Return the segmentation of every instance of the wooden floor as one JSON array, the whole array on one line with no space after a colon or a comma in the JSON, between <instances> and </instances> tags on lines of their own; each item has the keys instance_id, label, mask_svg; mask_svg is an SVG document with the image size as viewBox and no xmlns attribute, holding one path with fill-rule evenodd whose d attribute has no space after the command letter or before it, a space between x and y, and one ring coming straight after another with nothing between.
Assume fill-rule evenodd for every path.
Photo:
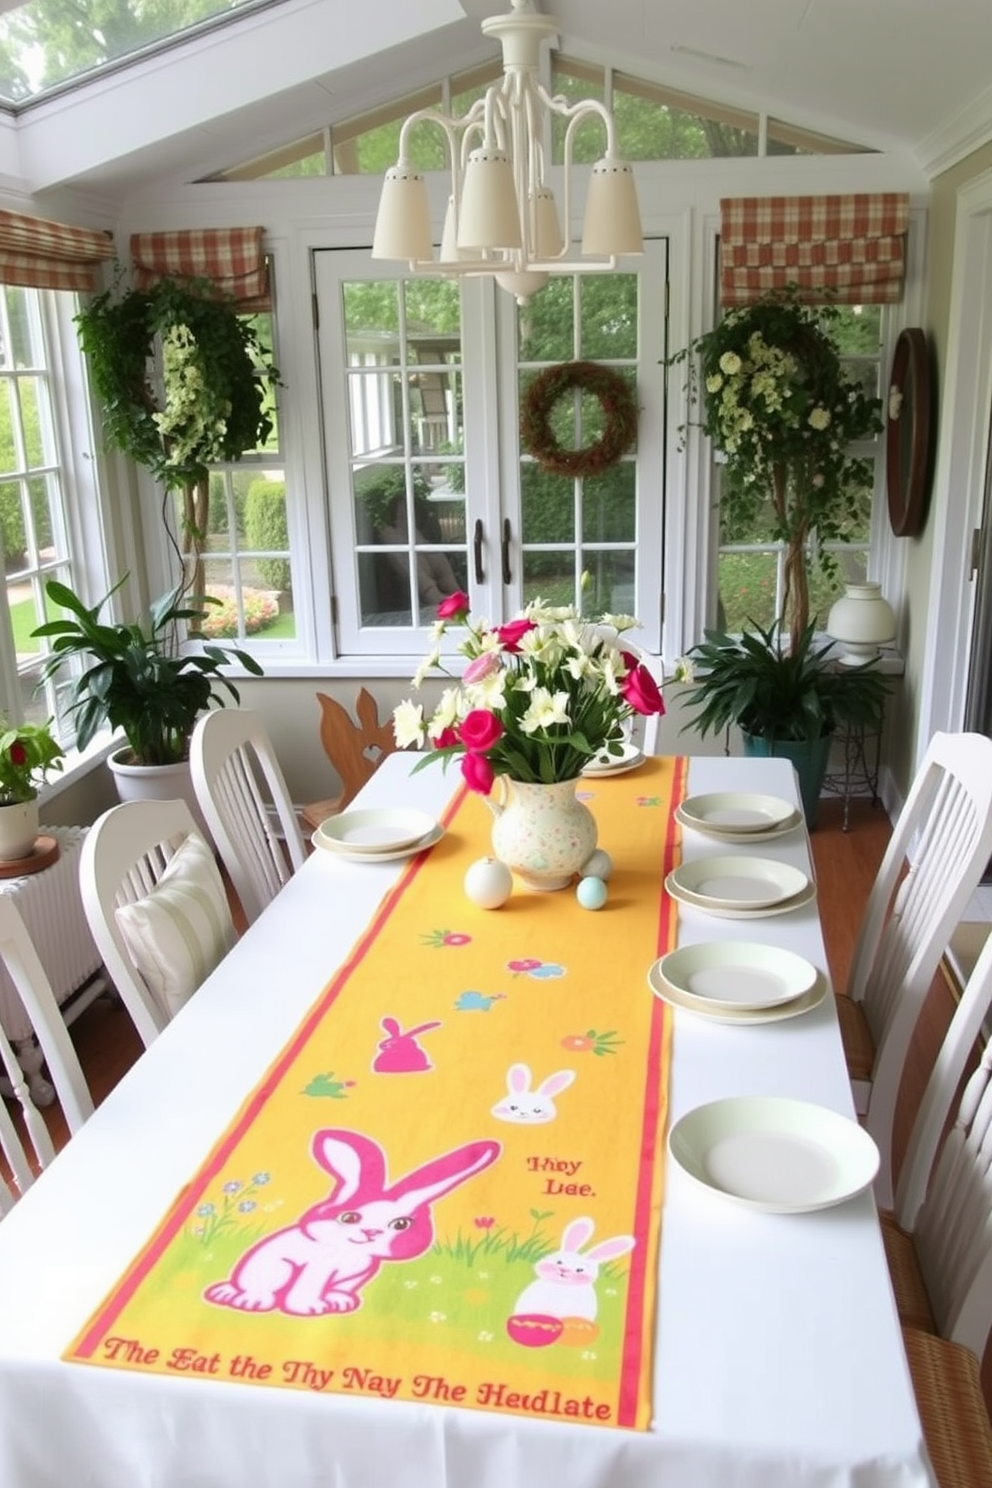
<instances>
[{"instance_id":1,"label":"wooden floor","mask_svg":"<svg viewBox=\"0 0 992 1488\"><path fill-rule=\"evenodd\" d=\"M863 909L891 831L885 813L865 800L852 803L849 832L841 831L841 801L826 799L821 802L817 827L811 838L830 973L835 990L843 993ZM141 1044L123 1007L108 998L97 999L72 1025L73 1036L95 1100L99 1102L118 1082L141 1053ZM934 981L909 1058L897 1113L895 1152L897 1166L939 1042L953 1012L955 996L943 974ZM983 1372L987 1404L992 1415L992 1346L987 1350ZM65 1141L65 1127L56 1108L46 1113L57 1142ZM236 918L240 918L240 908L234 903Z\"/></svg>"}]
</instances>

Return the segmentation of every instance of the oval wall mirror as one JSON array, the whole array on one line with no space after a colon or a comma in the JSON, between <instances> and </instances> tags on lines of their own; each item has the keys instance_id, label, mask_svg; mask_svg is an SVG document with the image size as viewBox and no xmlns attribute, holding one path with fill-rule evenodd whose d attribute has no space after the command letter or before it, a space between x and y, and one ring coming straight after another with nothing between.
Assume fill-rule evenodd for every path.
<instances>
[{"instance_id":1,"label":"oval wall mirror","mask_svg":"<svg viewBox=\"0 0 992 1488\"><path fill-rule=\"evenodd\" d=\"M897 340L886 403L886 479L890 525L895 536L912 536L922 531L925 521L929 487L930 440L932 412L932 395L929 353L925 334L920 328L903 329Z\"/></svg>"}]
</instances>

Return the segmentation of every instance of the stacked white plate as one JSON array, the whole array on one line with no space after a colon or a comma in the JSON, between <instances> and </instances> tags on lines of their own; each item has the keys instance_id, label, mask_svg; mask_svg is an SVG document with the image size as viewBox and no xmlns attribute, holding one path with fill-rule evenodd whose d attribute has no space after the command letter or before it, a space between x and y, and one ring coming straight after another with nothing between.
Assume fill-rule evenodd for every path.
<instances>
[{"instance_id":1,"label":"stacked white plate","mask_svg":"<svg viewBox=\"0 0 992 1488\"><path fill-rule=\"evenodd\" d=\"M676 808L675 817L682 826L729 843L745 844L759 839L764 840L786 834L802 824L802 813L790 802L782 798L761 794L720 792L688 797Z\"/></svg>"},{"instance_id":2,"label":"stacked white plate","mask_svg":"<svg viewBox=\"0 0 992 1488\"><path fill-rule=\"evenodd\" d=\"M815 885L803 871L790 865L761 856L709 856L684 863L669 873L665 880L666 893L681 903L724 918L757 918L789 912L811 902L815 897Z\"/></svg>"},{"instance_id":3,"label":"stacked white plate","mask_svg":"<svg viewBox=\"0 0 992 1488\"><path fill-rule=\"evenodd\" d=\"M740 1025L769 1023L794 1018L820 1005L826 993L827 983L813 964L795 953L773 946L747 942L703 942L674 950L653 964L648 973L648 983L654 994L669 1005L719 1023Z\"/></svg>"},{"instance_id":4,"label":"stacked white plate","mask_svg":"<svg viewBox=\"0 0 992 1488\"><path fill-rule=\"evenodd\" d=\"M611 754L604 750L601 754L594 757L582 770L582 776L593 778L607 777L626 773L639 767L645 757L640 748L631 741L625 741L619 754Z\"/></svg>"},{"instance_id":5,"label":"stacked white plate","mask_svg":"<svg viewBox=\"0 0 992 1488\"><path fill-rule=\"evenodd\" d=\"M443 836L444 828L426 812L408 808L371 808L346 811L325 820L312 835L314 846L352 861L376 862L393 861L411 856L432 846Z\"/></svg>"}]
</instances>

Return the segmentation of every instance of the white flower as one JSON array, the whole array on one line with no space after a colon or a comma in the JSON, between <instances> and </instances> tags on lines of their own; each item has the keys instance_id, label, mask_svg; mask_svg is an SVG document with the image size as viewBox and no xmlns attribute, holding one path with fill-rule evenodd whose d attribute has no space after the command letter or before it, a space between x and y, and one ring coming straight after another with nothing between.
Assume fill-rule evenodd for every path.
<instances>
[{"instance_id":1,"label":"white flower","mask_svg":"<svg viewBox=\"0 0 992 1488\"><path fill-rule=\"evenodd\" d=\"M678 683L691 684L694 680L694 668L692 659L687 656L680 656L675 662L672 676L672 680Z\"/></svg>"},{"instance_id":2,"label":"white flower","mask_svg":"<svg viewBox=\"0 0 992 1488\"><path fill-rule=\"evenodd\" d=\"M639 622L634 616L623 613L617 614L607 613L602 618L602 625L611 627L621 634L630 629L638 627Z\"/></svg>"},{"instance_id":3,"label":"white flower","mask_svg":"<svg viewBox=\"0 0 992 1488\"><path fill-rule=\"evenodd\" d=\"M426 735L423 706L406 699L395 707L393 717L394 733L398 747L404 749L414 745L419 748L423 746Z\"/></svg>"},{"instance_id":4,"label":"white flower","mask_svg":"<svg viewBox=\"0 0 992 1488\"><path fill-rule=\"evenodd\" d=\"M706 388L709 393L714 394L719 391L723 384L723 376L719 373L710 374L706 379Z\"/></svg>"},{"instance_id":5,"label":"white flower","mask_svg":"<svg viewBox=\"0 0 992 1488\"><path fill-rule=\"evenodd\" d=\"M735 376L741 371L742 365L740 357L735 353L731 351L726 351L720 358L719 365L722 372L728 376Z\"/></svg>"},{"instance_id":6,"label":"white flower","mask_svg":"<svg viewBox=\"0 0 992 1488\"><path fill-rule=\"evenodd\" d=\"M812 409L808 417L809 425L817 431L823 431L829 427L831 420L831 416L828 410L820 406L818 406Z\"/></svg>"},{"instance_id":7,"label":"white flower","mask_svg":"<svg viewBox=\"0 0 992 1488\"><path fill-rule=\"evenodd\" d=\"M546 729L557 724L565 724L569 722L568 706L569 694L563 691L552 693L544 687L534 687L530 704L521 720L520 726L524 733L532 733L540 729Z\"/></svg>"},{"instance_id":8,"label":"white flower","mask_svg":"<svg viewBox=\"0 0 992 1488\"><path fill-rule=\"evenodd\" d=\"M417 667L412 680L412 686L419 690L428 674L438 666L440 658L440 651L436 647Z\"/></svg>"}]
</instances>

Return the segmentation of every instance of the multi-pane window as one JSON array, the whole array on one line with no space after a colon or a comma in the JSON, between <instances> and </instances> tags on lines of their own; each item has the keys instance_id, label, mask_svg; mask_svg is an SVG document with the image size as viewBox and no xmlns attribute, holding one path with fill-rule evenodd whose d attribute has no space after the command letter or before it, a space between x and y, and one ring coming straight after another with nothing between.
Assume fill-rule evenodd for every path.
<instances>
[{"instance_id":1,"label":"multi-pane window","mask_svg":"<svg viewBox=\"0 0 992 1488\"><path fill-rule=\"evenodd\" d=\"M404 277L355 253L316 254L323 412L338 645L341 655L421 653L440 600L457 589L468 592L474 609L498 622L538 596L550 603L579 604L588 612L629 612L645 621L644 645L657 649L660 642L664 459L663 369L666 243L650 242L638 272L553 275L524 307L488 282ZM637 440L618 462L595 475L569 479L551 472L520 447L520 407L532 380L545 368L578 359L602 363L629 382L639 409ZM598 397L578 390L558 400L551 415L556 439L563 449L589 448L603 431L606 415Z\"/></svg>"},{"instance_id":2,"label":"multi-pane window","mask_svg":"<svg viewBox=\"0 0 992 1488\"><path fill-rule=\"evenodd\" d=\"M278 408L271 387L266 395L272 426L265 447L245 454L239 462L211 469L203 567L204 592L222 603L209 605L204 631L207 637L270 642L291 641L297 634L293 587L285 470L281 448ZM267 361L272 361L273 317L269 313L252 316ZM176 492L176 526L181 532L184 519L184 497Z\"/></svg>"},{"instance_id":3,"label":"multi-pane window","mask_svg":"<svg viewBox=\"0 0 992 1488\"><path fill-rule=\"evenodd\" d=\"M763 123L758 113L691 95L631 75L607 70L602 65L551 53L551 92L573 102L595 97L613 109L620 156L632 161L768 155L862 153L865 147L770 118ZM321 134L313 134L204 178L211 181L273 179L328 174L381 174L397 161L401 124L416 110L435 107L461 117L501 74L499 62L492 61L333 125ZM409 139L411 163L421 171L441 170L448 166L444 136L437 127L426 123L412 129ZM604 154L604 128L591 120L575 131L573 154L577 162L594 162ZM566 122L556 115L552 121L552 160L561 163Z\"/></svg>"},{"instance_id":4,"label":"multi-pane window","mask_svg":"<svg viewBox=\"0 0 992 1488\"><path fill-rule=\"evenodd\" d=\"M345 282L341 285L349 436L349 478L354 527L358 602L361 626L421 626L430 623L440 599L467 584L463 414L463 372L459 289L456 282L429 279L414 281Z\"/></svg>"},{"instance_id":5,"label":"multi-pane window","mask_svg":"<svg viewBox=\"0 0 992 1488\"><path fill-rule=\"evenodd\" d=\"M635 560L637 537L637 451L632 447L618 463L596 475L574 479L549 472L525 452L520 456L520 519L523 595L526 602L540 596L552 604L582 604L589 613L635 612ZM638 346L638 275L614 273L600 275L555 277L518 314L519 397L522 402L534 377L546 366L575 359L601 362L619 371L636 390ZM603 433L604 411L597 398L578 390L556 404L552 417L552 430L561 448L587 448Z\"/></svg>"},{"instance_id":6,"label":"multi-pane window","mask_svg":"<svg viewBox=\"0 0 992 1488\"><path fill-rule=\"evenodd\" d=\"M718 567L717 625L721 628L737 633L751 621L767 629L783 611L785 545L770 540L773 521L770 499L764 500L746 520L735 524L721 516ZM878 477L856 493L856 515L846 523L843 539L826 545L832 563L825 572L816 562L817 540L815 532L810 537L810 619L823 626L833 601L843 593L844 583L863 581L867 576L872 533L873 496ZM879 396L885 306L838 307L830 332L842 349L845 367L871 397ZM884 454L877 436L851 447L851 454L864 457L876 468ZM719 492L720 466L716 464L716 487Z\"/></svg>"},{"instance_id":7,"label":"multi-pane window","mask_svg":"<svg viewBox=\"0 0 992 1488\"><path fill-rule=\"evenodd\" d=\"M42 642L31 637L32 630L58 612L49 612L45 584L52 576L72 584L72 553L67 518L63 467L53 394L48 317L54 297L29 289L0 286L0 536L2 540L6 602L0 614L0 668L3 680L2 711L10 717L41 721L57 713L55 692L35 693L43 658Z\"/></svg>"}]
</instances>

